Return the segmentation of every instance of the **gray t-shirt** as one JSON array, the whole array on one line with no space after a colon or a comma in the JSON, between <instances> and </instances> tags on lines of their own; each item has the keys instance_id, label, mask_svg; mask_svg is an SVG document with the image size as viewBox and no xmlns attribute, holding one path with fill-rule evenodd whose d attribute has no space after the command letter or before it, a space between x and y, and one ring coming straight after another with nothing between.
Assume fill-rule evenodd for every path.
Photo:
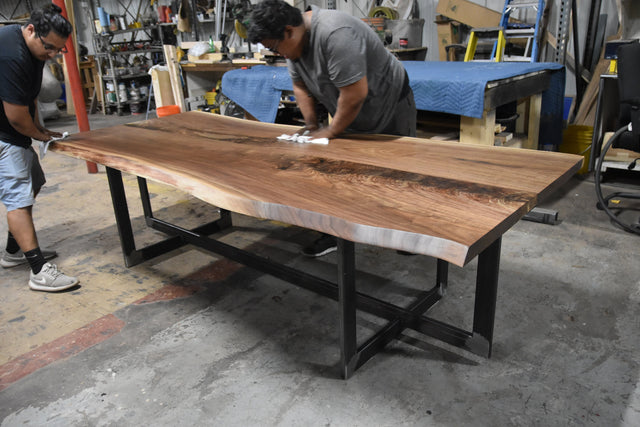
<instances>
[{"instance_id":1,"label":"gray t-shirt","mask_svg":"<svg viewBox=\"0 0 640 427\"><path fill-rule=\"evenodd\" d=\"M300 58L294 61L288 60L289 73L293 81L302 81L317 100L324 105L330 114L335 115L340 88L354 83L366 76L368 80L368 94L360 113L346 131L364 133L378 133L383 130L394 113L394 109L402 90L405 73L403 66L384 46L379 37L368 25L361 20L338 11L321 9L312 5L312 18L308 46Z\"/></svg>"}]
</instances>

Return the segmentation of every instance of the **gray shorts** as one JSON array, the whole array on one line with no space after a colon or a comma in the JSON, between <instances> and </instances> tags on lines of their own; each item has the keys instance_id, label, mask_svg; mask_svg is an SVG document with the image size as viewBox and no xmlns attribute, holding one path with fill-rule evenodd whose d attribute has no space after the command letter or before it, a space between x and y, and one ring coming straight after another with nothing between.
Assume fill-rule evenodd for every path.
<instances>
[{"instance_id":1,"label":"gray shorts","mask_svg":"<svg viewBox=\"0 0 640 427\"><path fill-rule=\"evenodd\" d=\"M35 203L35 196L39 191L46 181L36 153L32 147L24 148L0 141L0 200L6 207L8 212L10 211L31 206Z\"/></svg>"}]
</instances>

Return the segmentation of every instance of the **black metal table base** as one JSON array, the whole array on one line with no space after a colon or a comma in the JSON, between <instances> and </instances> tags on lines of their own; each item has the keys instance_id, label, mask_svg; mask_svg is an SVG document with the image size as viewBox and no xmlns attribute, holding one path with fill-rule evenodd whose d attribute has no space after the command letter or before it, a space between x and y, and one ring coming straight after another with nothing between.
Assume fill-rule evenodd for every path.
<instances>
[{"instance_id":1,"label":"black metal table base","mask_svg":"<svg viewBox=\"0 0 640 427\"><path fill-rule=\"evenodd\" d=\"M147 225L170 236L168 239L140 249L136 248L121 172L107 167L107 173L117 225L126 266L130 267L188 244L197 246L319 294L339 301L339 317L341 358L340 367L342 377L347 379L361 366L405 330L410 329L481 356L490 357L491 353L497 292L501 242L500 237L479 255L476 284L472 332L428 317L423 314L444 296L448 279L448 265L447 261L437 260L436 286L424 292L408 307L400 307L374 297L356 291L355 246L351 241L338 238L337 264L338 276L336 283L300 271L216 240L208 236L231 226L231 212L221 209L218 220L191 230L154 218L145 178L137 178ZM356 310L362 310L388 321L381 329L359 346L356 331Z\"/></svg>"}]
</instances>

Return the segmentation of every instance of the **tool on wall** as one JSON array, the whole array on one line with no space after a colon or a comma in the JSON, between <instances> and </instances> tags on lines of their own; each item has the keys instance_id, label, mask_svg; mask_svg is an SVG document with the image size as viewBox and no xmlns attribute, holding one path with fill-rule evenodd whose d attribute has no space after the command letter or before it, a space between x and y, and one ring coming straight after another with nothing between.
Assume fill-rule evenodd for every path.
<instances>
[{"instance_id":1,"label":"tool on wall","mask_svg":"<svg viewBox=\"0 0 640 427\"><path fill-rule=\"evenodd\" d=\"M240 0L240 2L233 6L232 10L232 14L234 18L234 28L236 32L240 38L247 41L248 51L245 58L253 58L253 54L251 51L251 44L248 39L247 28L249 24L249 19L252 8L252 6L249 0Z\"/></svg>"}]
</instances>

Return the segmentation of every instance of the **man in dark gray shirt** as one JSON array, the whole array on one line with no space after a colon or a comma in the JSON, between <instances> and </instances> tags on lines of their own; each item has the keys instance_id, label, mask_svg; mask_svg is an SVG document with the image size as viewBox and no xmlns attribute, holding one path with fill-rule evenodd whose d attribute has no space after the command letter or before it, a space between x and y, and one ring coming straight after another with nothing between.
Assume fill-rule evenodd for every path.
<instances>
[{"instance_id":1,"label":"man in dark gray shirt","mask_svg":"<svg viewBox=\"0 0 640 427\"><path fill-rule=\"evenodd\" d=\"M293 84L294 94L305 121L305 129L312 138L334 138L344 132L359 133L377 133L408 136L416 136L416 107L404 67L384 46L378 35L361 20L338 11L320 9L314 6L304 13L281 0L266 0L255 5L252 11L248 31L249 40L254 43L259 42L272 51L286 57ZM309 256L320 256L336 250L336 245L334 236L325 235L302 252ZM320 127L316 111L316 102L321 103L333 117L329 126Z\"/></svg>"},{"instance_id":2,"label":"man in dark gray shirt","mask_svg":"<svg viewBox=\"0 0 640 427\"><path fill-rule=\"evenodd\" d=\"M255 43L259 42L286 58L292 80L297 103L305 119L306 126L313 137L333 138L345 131L359 133L380 133L410 136L415 136L415 105L403 65L384 46L377 34L361 20L338 11L320 9L314 6L305 13L281 0L266 0L253 7L248 33L250 40ZM320 102L333 117L331 124L324 128L319 128L315 110L315 101Z\"/></svg>"}]
</instances>

